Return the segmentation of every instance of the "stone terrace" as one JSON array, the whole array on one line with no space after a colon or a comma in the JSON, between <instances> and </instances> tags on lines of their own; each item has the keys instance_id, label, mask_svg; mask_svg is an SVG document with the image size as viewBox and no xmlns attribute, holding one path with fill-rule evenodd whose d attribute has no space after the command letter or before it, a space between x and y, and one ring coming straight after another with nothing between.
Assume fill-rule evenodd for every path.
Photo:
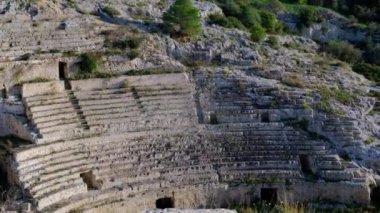
<instances>
[{"instance_id":1,"label":"stone terrace","mask_svg":"<svg viewBox=\"0 0 380 213\"><path fill-rule=\"evenodd\" d=\"M103 45L103 39L96 34L102 29L95 26L92 20L72 18L71 22L59 21L45 21L36 23L27 21L13 22L6 22L0 23L1 30L0 35L0 60L11 60L19 58L25 54L42 53L50 53L63 52L76 50L77 51L89 51L101 48Z\"/></svg>"}]
</instances>

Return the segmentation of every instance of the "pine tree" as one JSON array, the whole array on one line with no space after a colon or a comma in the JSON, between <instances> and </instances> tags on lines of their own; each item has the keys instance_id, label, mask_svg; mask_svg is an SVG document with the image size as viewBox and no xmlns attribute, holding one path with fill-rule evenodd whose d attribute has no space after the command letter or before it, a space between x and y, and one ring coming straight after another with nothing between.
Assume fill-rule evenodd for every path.
<instances>
[{"instance_id":1,"label":"pine tree","mask_svg":"<svg viewBox=\"0 0 380 213\"><path fill-rule=\"evenodd\" d=\"M165 29L174 37L194 37L198 36L201 32L200 15L198 9L193 6L191 0L176 0L166 13L164 13L163 17Z\"/></svg>"}]
</instances>

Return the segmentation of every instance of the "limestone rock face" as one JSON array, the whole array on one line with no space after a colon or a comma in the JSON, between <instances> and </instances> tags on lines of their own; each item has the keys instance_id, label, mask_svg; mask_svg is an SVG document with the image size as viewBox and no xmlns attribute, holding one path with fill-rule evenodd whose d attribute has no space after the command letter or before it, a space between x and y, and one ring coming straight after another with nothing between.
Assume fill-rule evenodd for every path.
<instances>
[{"instance_id":1,"label":"limestone rock face","mask_svg":"<svg viewBox=\"0 0 380 213\"><path fill-rule=\"evenodd\" d=\"M317 16L320 16L327 20L325 23L315 23L311 26L302 30L302 36L316 40L322 42L328 42L334 40L345 40L350 41L355 43L365 41L367 35L366 31L352 25L352 24L347 18L343 17L335 12L326 10L327 11L319 11ZM283 13L278 15L279 19L285 22L289 29L296 31L297 29L297 17L291 14Z\"/></svg>"}]
</instances>

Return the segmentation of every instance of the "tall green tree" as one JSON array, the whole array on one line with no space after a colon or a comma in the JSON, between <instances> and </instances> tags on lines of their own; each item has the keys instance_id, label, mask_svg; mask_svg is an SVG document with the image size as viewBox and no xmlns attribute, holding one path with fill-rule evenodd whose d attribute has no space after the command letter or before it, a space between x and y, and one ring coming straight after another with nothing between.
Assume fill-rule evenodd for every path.
<instances>
[{"instance_id":1,"label":"tall green tree","mask_svg":"<svg viewBox=\"0 0 380 213\"><path fill-rule=\"evenodd\" d=\"M191 0L176 0L171 6L164 14L163 17L165 29L174 37L197 37L201 32L201 25L200 14L197 8L194 7Z\"/></svg>"}]
</instances>

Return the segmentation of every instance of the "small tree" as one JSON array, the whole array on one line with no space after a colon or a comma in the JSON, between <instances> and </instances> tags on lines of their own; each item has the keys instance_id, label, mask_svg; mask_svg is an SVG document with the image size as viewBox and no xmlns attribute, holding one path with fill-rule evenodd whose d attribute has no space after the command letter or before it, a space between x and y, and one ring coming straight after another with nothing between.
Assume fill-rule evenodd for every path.
<instances>
[{"instance_id":1,"label":"small tree","mask_svg":"<svg viewBox=\"0 0 380 213\"><path fill-rule=\"evenodd\" d=\"M277 20L274 14L266 11L262 11L260 12L261 20L261 25L265 28L267 32L272 33L274 33L276 30Z\"/></svg>"},{"instance_id":2,"label":"small tree","mask_svg":"<svg viewBox=\"0 0 380 213\"><path fill-rule=\"evenodd\" d=\"M257 42L258 42L264 39L265 37L265 29L259 25L255 25L251 28L250 33L251 31L251 40Z\"/></svg>"},{"instance_id":3,"label":"small tree","mask_svg":"<svg viewBox=\"0 0 380 213\"><path fill-rule=\"evenodd\" d=\"M83 76L88 77L92 75L94 73L98 71L101 65L102 61L101 55L100 55L96 53L85 53L81 55L81 62L79 62L79 66Z\"/></svg>"},{"instance_id":4,"label":"small tree","mask_svg":"<svg viewBox=\"0 0 380 213\"><path fill-rule=\"evenodd\" d=\"M341 41L337 40L335 41L331 41L324 47L324 51L337 58L341 60L349 63L353 63L357 62L361 60L362 52L353 45L349 43L346 41Z\"/></svg>"},{"instance_id":5,"label":"small tree","mask_svg":"<svg viewBox=\"0 0 380 213\"><path fill-rule=\"evenodd\" d=\"M169 10L164 13L163 17L165 29L172 35L175 37L194 37L198 36L201 32L200 15L198 9L193 6L191 0L176 0L173 4L169 9Z\"/></svg>"},{"instance_id":6,"label":"small tree","mask_svg":"<svg viewBox=\"0 0 380 213\"><path fill-rule=\"evenodd\" d=\"M301 10L298 17L299 18L298 27L303 27L301 26L310 27L315 20L316 18L316 14L314 9L307 7Z\"/></svg>"},{"instance_id":7,"label":"small tree","mask_svg":"<svg viewBox=\"0 0 380 213\"><path fill-rule=\"evenodd\" d=\"M278 0L269 0L266 5L266 9L276 14L284 10L284 7L282 3Z\"/></svg>"}]
</instances>

